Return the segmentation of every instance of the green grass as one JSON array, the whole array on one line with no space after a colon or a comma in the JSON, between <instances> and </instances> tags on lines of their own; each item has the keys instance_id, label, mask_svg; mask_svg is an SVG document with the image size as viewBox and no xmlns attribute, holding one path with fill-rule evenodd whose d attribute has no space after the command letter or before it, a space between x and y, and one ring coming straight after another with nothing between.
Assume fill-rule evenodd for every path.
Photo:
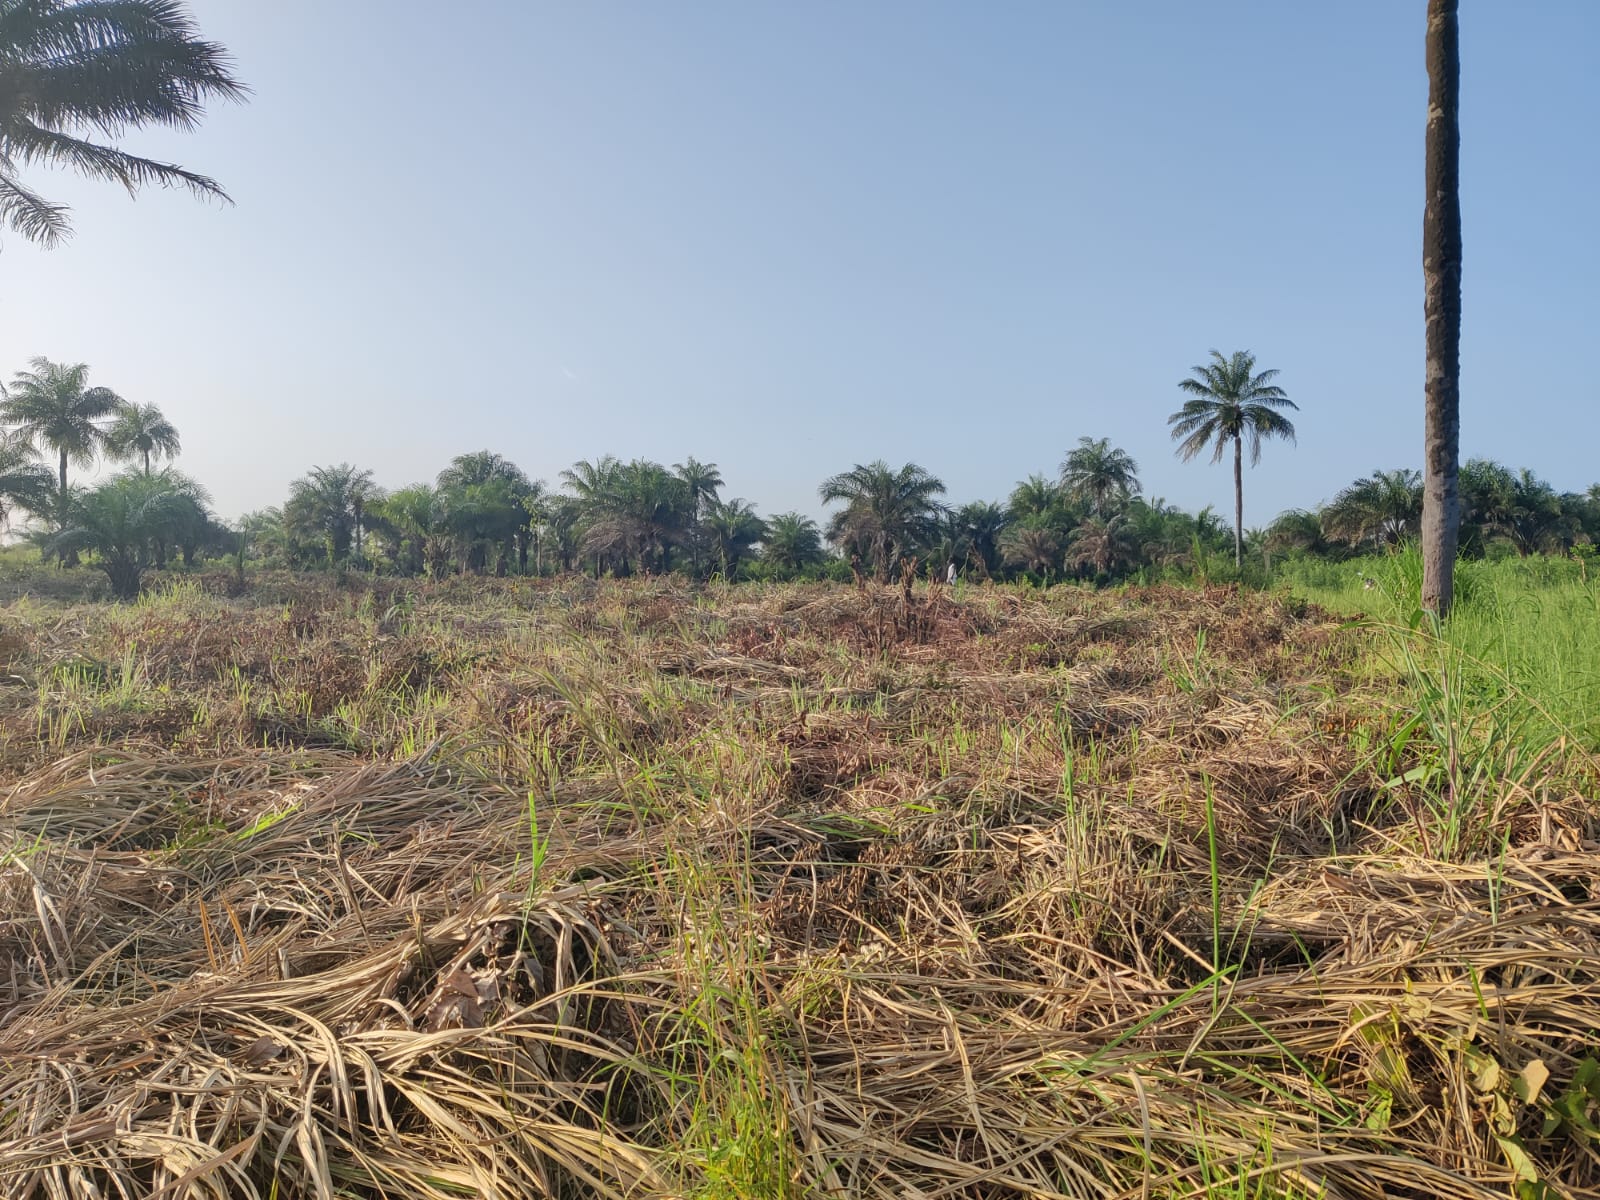
<instances>
[{"instance_id":1,"label":"green grass","mask_svg":"<svg viewBox=\"0 0 1600 1200\"><path fill-rule=\"evenodd\" d=\"M1590 750L1600 749L1600 571L1579 561L1541 558L1461 562L1457 572L1457 603L1437 651L1451 660L1481 702L1509 699L1520 709L1530 744L1541 745L1566 734ZM1284 565L1278 575L1295 593L1337 612L1363 615L1400 631L1417 626L1421 571L1420 554L1411 548L1396 554L1334 563L1303 559Z\"/></svg>"}]
</instances>

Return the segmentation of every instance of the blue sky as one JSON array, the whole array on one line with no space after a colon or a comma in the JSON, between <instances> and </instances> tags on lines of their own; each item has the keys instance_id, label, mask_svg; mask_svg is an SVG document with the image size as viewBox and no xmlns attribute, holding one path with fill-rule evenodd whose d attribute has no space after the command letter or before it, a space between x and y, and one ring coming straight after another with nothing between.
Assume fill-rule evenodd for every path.
<instances>
[{"instance_id":1,"label":"blue sky","mask_svg":"<svg viewBox=\"0 0 1600 1200\"><path fill-rule=\"evenodd\" d=\"M46 254L7 234L0 245L0 374L36 354L91 363L94 381L163 407L183 430L185 467L209 485L224 515L281 501L290 479L317 462L356 461L390 487L431 477L452 453L492 447L549 482L574 459L604 454L718 461L729 487L767 511L817 509L817 481L860 460L919 461L948 482L951 500L1002 497L1029 471L1052 471L1079 435L1108 436L1138 458L1148 492L1191 508L1228 505L1228 469L1175 461L1164 420L1181 403L1175 382L1210 349L1252 348L1300 405L1298 448L1273 444L1246 483L1247 524L1321 500L1370 469L1419 464L1421 444L1423 0L941 3L905 0L645 4L382 0L197 0L202 28L234 50L253 102L217 110L197 135L140 135L130 144L217 176L238 202L222 209L173 193L126 194L56 173L29 178L75 209L76 238ZM1534 468L1565 490L1600 480L1594 372L1600 242L1594 235L1600 5L1591 0L1463 1L1464 451Z\"/></svg>"}]
</instances>

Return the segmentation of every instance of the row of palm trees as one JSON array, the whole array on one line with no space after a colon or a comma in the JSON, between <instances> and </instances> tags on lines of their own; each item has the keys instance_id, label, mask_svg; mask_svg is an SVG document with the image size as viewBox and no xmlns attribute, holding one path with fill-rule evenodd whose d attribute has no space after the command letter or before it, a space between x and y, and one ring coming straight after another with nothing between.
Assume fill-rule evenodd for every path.
<instances>
[{"instance_id":1,"label":"row of palm trees","mask_svg":"<svg viewBox=\"0 0 1600 1200\"><path fill-rule=\"evenodd\" d=\"M155 460L175 458L181 449L178 431L154 404L129 403L109 388L89 385L87 364L58 363L38 356L30 361L29 369L17 372L9 384L0 385L0 519L19 507L35 514L61 511L70 498L69 467L92 468L102 456L114 461L140 463L148 476ZM55 474L40 459L46 454L54 460Z\"/></svg>"},{"instance_id":2,"label":"row of palm trees","mask_svg":"<svg viewBox=\"0 0 1600 1200\"><path fill-rule=\"evenodd\" d=\"M718 466L691 458L670 468L646 459L580 461L561 474L562 490L552 492L501 456L487 451L459 456L432 482L383 494L369 473L346 464L315 469L293 485L287 505L250 517L250 529L263 550L293 565L371 563L409 574L546 572L580 569L623 575L681 570L696 575L791 577L821 570L870 572L883 582L914 564L928 570L958 569L984 578L1021 572L1044 578L1119 578L1143 569L1206 569L1226 552L1229 529L1210 509L1191 515L1143 494L1135 459L1108 439L1084 437L1066 454L1055 477L1035 475L1017 485L1007 501L946 505L944 483L918 464L864 463L822 481L818 498L834 507L824 527L795 511L764 519L743 498L724 498ZM1296 437L1285 411L1298 407L1247 350L1227 355L1216 351L1179 384L1186 401L1167 421L1181 459L1232 457L1235 501L1231 537L1235 570L1243 569L1247 547L1265 561L1292 553L1345 554L1392 546L1420 532L1421 484L1417 471L1378 472L1349 486L1320 510L1283 513L1268 529L1246 532L1243 521L1243 465L1258 463L1265 441ZM1524 554L1600 539L1600 496L1562 496L1531 474L1477 461L1463 469L1468 553L1503 538Z\"/></svg>"},{"instance_id":3,"label":"row of palm trees","mask_svg":"<svg viewBox=\"0 0 1600 1200\"><path fill-rule=\"evenodd\" d=\"M1458 476L1461 552L1470 557L1481 556L1496 541L1508 545L1523 558L1538 553L1565 554L1577 543L1600 544L1600 483L1581 493L1562 493L1528 469L1514 470L1491 460L1479 458L1463 463ZM1263 552L1268 556L1295 551L1328 555L1390 549L1421 535L1424 492L1423 474L1412 469L1379 470L1341 490L1328 504L1314 510L1293 509L1280 515L1261 536Z\"/></svg>"},{"instance_id":4,"label":"row of palm trees","mask_svg":"<svg viewBox=\"0 0 1600 1200\"><path fill-rule=\"evenodd\" d=\"M818 497L832 509L824 524L794 511L763 519L744 499L724 497L720 469L693 457L669 467L647 460L585 459L562 473L560 490L551 491L502 456L486 451L455 457L434 481L384 493L369 472L345 464L316 468L294 483L286 505L247 517L245 527L258 555L290 566L359 565L410 575L682 572L700 578L780 578L858 572L886 582L908 569L943 574L951 563L970 578L1115 579L1146 571L1209 571L1236 554L1259 555L1264 564L1296 554L1337 557L1394 547L1418 534L1421 508L1420 475L1412 470L1380 471L1354 482L1321 509L1286 512L1265 529L1242 531L1207 509L1195 515L1144 494L1135 459L1108 440L1083 437L1064 457L1055 475L1036 474L1018 483L1005 502L946 503L944 482L918 464L864 463L822 481ZM1578 541L1600 541L1600 484L1585 495L1559 493L1531 473L1476 459L1462 469L1467 553L1480 553L1499 540L1521 553L1562 552Z\"/></svg>"}]
</instances>

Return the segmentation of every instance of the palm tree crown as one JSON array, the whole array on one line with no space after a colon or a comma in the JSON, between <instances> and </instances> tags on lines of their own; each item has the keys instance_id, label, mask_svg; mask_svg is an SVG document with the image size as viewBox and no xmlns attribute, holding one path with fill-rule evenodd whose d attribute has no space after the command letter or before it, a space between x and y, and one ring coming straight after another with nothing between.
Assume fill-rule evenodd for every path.
<instances>
[{"instance_id":1,"label":"palm tree crown","mask_svg":"<svg viewBox=\"0 0 1600 1200\"><path fill-rule=\"evenodd\" d=\"M163 456L171 459L180 452L180 442L177 429L153 403L140 404L130 403L122 409L105 433L105 446L110 455L125 462L141 456L145 475L150 474L152 458Z\"/></svg>"},{"instance_id":2,"label":"palm tree crown","mask_svg":"<svg viewBox=\"0 0 1600 1200\"><path fill-rule=\"evenodd\" d=\"M779 569L788 572L797 572L822 561L824 557L820 531L814 519L792 511L775 515L767 523L766 533L763 539L763 558Z\"/></svg>"},{"instance_id":3,"label":"palm tree crown","mask_svg":"<svg viewBox=\"0 0 1600 1200\"><path fill-rule=\"evenodd\" d=\"M0 0L0 221L28 238L49 246L60 241L70 230L66 207L46 200L19 180L19 167L35 164L70 168L86 176L117 182L132 192L147 184L185 187L197 194L227 199L218 183L180 167L123 151L108 143L130 129L158 125L187 130L197 126L207 98L241 99L246 89L230 73L228 56L220 45L202 40L186 9L174 0Z\"/></svg>"},{"instance_id":4,"label":"palm tree crown","mask_svg":"<svg viewBox=\"0 0 1600 1200\"><path fill-rule=\"evenodd\" d=\"M58 455L58 500L64 502L67 493L68 464L91 467L107 433L101 422L124 409L124 401L108 388L87 386L88 368L86 364L59 364L38 356L30 361L31 370L18 373L5 391L4 403L0 403L0 418L16 427L16 435Z\"/></svg>"},{"instance_id":5,"label":"palm tree crown","mask_svg":"<svg viewBox=\"0 0 1600 1200\"><path fill-rule=\"evenodd\" d=\"M674 464L673 472L686 485L697 515L702 514L717 500L724 482L716 463L702 463L690 455L684 463Z\"/></svg>"},{"instance_id":6,"label":"palm tree crown","mask_svg":"<svg viewBox=\"0 0 1600 1200\"><path fill-rule=\"evenodd\" d=\"M1079 439L1079 445L1067 453L1061 467L1061 484L1073 501L1086 505L1097 514L1107 513L1113 499L1125 500L1141 491L1141 486L1137 476L1137 463L1127 452L1112 446L1107 438L1093 439L1086 436Z\"/></svg>"},{"instance_id":7,"label":"palm tree crown","mask_svg":"<svg viewBox=\"0 0 1600 1200\"><path fill-rule=\"evenodd\" d=\"M1337 494L1322 515L1322 527L1327 536L1357 546L1370 542L1373 546L1393 546L1419 531L1423 497L1421 472L1405 468L1388 471L1379 470L1347 487Z\"/></svg>"},{"instance_id":8,"label":"palm tree crown","mask_svg":"<svg viewBox=\"0 0 1600 1200\"><path fill-rule=\"evenodd\" d=\"M1251 466L1259 463L1262 439L1272 436L1295 441L1294 427L1279 409L1298 409L1281 388L1271 382L1279 373L1275 370L1256 371L1253 353L1238 350L1229 358L1212 349L1212 362L1194 367L1191 377L1180 381L1178 386L1192 397L1169 420L1172 437L1180 442L1177 452L1184 461L1192 460L1209 446L1213 448L1212 462L1220 462L1229 444L1234 448L1236 565L1242 565L1243 552L1242 447L1249 442Z\"/></svg>"}]
</instances>

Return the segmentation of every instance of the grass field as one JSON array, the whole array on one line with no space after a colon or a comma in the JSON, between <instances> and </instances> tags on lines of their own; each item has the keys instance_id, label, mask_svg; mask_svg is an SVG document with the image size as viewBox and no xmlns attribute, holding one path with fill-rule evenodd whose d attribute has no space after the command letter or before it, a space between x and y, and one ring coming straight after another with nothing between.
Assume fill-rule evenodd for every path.
<instances>
[{"instance_id":1,"label":"grass field","mask_svg":"<svg viewBox=\"0 0 1600 1200\"><path fill-rule=\"evenodd\" d=\"M1600 565L1543 557L1462 562L1457 575L1459 602L1432 664L1435 670L1446 665L1483 696L1503 699L1507 711L1528 722L1524 740L1538 747L1566 734L1592 750L1600 747ZM1364 614L1392 630L1408 630L1420 620L1414 610L1420 589L1421 557L1412 549L1401 554L1342 563L1303 561L1285 572L1295 592L1335 611Z\"/></svg>"},{"instance_id":2,"label":"grass field","mask_svg":"<svg viewBox=\"0 0 1600 1200\"><path fill-rule=\"evenodd\" d=\"M1439 644L1348 578L1299 579L1294 590L1392 622L1361 625L1290 595L1191 590L866 590L827 584L692 590L673 581L333 585L271 577L232 601L189 582L131 608L22 597L0 612L0 1191L20 1196L767 1197L1579 1197L1600 1195L1600 919L1594 761L1570 724L1592 682L1594 594L1560 582L1539 619L1489 603L1496 585L1470 573L1463 618Z\"/></svg>"}]
</instances>

